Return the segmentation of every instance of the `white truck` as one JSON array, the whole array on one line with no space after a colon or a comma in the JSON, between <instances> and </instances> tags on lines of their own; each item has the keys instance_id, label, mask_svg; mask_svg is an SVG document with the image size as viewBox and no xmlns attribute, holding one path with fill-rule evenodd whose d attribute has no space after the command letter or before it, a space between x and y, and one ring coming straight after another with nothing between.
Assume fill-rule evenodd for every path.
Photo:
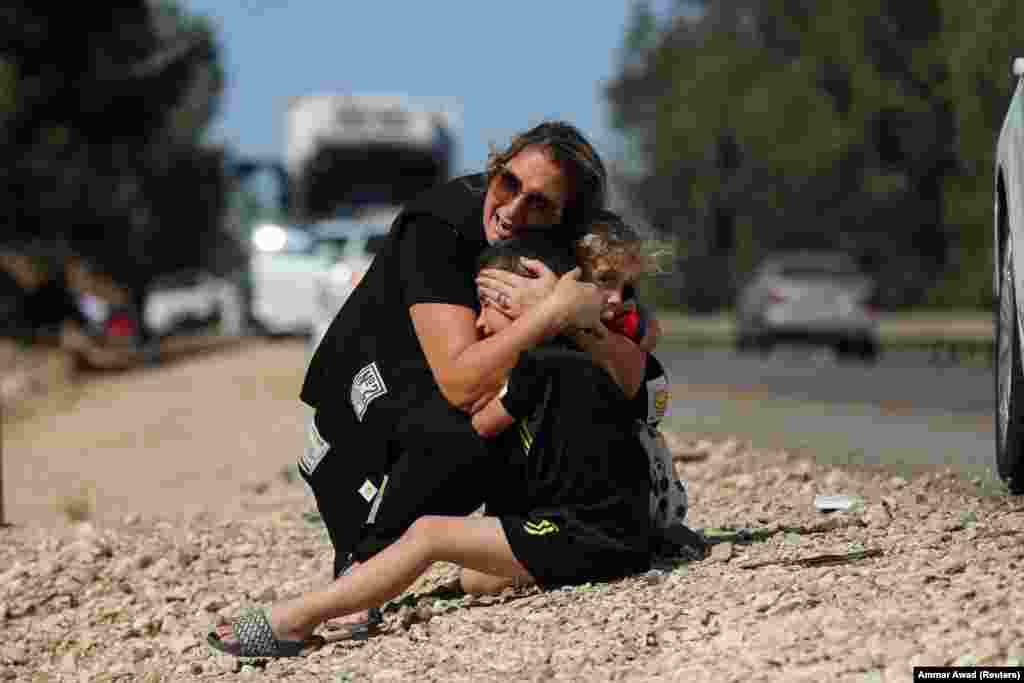
<instances>
[{"instance_id":1,"label":"white truck","mask_svg":"<svg viewBox=\"0 0 1024 683\"><path fill-rule=\"evenodd\" d=\"M460 118L458 102L450 98L416 98L403 95L377 94L348 95L342 94L315 94L292 99L285 115L285 140L284 161L291 191L291 213L309 220L351 215L363 207L373 205L401 205L426 188L448 179L452 172L456 133Z\"/></svg>"}]
</instances>

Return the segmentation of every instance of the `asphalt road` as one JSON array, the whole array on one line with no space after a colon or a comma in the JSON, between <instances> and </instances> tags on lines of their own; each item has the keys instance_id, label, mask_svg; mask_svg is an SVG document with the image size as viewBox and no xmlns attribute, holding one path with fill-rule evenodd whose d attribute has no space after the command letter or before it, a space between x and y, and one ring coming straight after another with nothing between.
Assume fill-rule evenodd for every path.
<instances>
[{"instance_id":1,"label":"asphalt road","mask_svg":"<svg viewBox=\"0 0 1024 683\"><path fill-rule=\"evenodd\" d=\"M893 466L910 474L922 466L947 466L991 481L994 464L993 405L993 370L979 367L931 364L925 354L888 353L873 365L837 361L830 353L805 350L780 350L766 356L739 355L727 350L696 350L665 344L656 352L674 383L668 426L683 432L719 436L727 434L768 446L810 452L821 462Z\"/></svg>"}]
</instances>

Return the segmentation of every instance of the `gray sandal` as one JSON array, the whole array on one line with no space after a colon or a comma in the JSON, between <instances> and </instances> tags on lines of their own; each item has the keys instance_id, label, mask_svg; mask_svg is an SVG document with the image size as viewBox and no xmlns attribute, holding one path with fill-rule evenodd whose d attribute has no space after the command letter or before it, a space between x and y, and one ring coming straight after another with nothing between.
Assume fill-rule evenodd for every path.
<instances>
[{"instance_id":1,"label":"gray sandal","mask_svg":"<svg viewBox=\"0 0 1024 683\"><path fill-rule=\"evenodd\" d=\"M324 644L324 638L315 635L304 641L277 640L264 611L260 609L251 609L246 611L232 623L232 630L237 642L230 644L225 643L214 630L207 635L207 643L214 649L237 657L258 658L285 658L301 656L305 651L318 648Z\"/></svg>"}]
</instances>

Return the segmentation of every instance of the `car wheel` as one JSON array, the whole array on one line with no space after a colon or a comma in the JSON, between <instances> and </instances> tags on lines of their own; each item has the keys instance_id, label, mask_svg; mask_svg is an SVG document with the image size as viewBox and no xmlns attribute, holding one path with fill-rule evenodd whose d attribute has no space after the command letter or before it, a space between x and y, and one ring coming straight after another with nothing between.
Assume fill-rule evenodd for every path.
<instances>
[{"instance_id":1,"label":"car wheel","mask_svg":"<svg viewBox=\"0 0 1024 683\"><path fill-rule=\"evenodd\" d=\"M999 299L996 318L996 370L995 374L996 402L995 428L996 434L996 458L999 475L1006 483L1011 492L1017 494L1024 493L1024 388L1024 376L1021 359L1020 340L1010 239L1007 237L1001 260Z\"/></svg>"},{"instance_id":2,"label":"car wheel","mask_svg":"<svg viewBox=\"0 0 1024 683\"><path fill-rule=\"evenodd\" d=\"M743 353L750 352L754 347L754 338L748 333L738 333L735 339L735 350L739 353Z\"/></svg>"},{"instance_id":3,"label":"car wheel","mask_svg":"<svg viewBox=\"0 0 1024 683\"><path fill-rule=\"evenodd\" d=\"M878 354L878 348L877 344L873 339L867 338L843 339L835 346L834 350L837 356L842 359L848 359L860 361L866 363L874 362L877 358Z\"/></svg>"},{"instance_id":4,"label":"car wheel","mask_svg":"<svg viewBox=\"0 0 1024 683\"><path fill-rule=\"evenodd\" d=\"M765 334L754 337L754 347L758 353L765 355L771 353L774 349L776 341L772 336Z\"/></svg>"},{"instance_id":5,"label":"car wheel","mask_svg":"<svg viewBox=\"0 0 1024 683\"><path fill-rule=\"evenodd\" d=\"M879 353L878 344L872 339L862 339L858 347L858 356L863 362L872 363L877 360Z\"/></svg>"}]
</instances>

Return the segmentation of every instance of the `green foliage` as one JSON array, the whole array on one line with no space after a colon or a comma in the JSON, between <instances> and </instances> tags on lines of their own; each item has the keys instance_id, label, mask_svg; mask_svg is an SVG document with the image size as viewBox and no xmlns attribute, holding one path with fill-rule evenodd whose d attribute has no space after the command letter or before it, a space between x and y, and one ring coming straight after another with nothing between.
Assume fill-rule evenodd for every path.
<instances>
[{"instance_id":1,"label":"green foliage","mask_svg":"<svg viewBox=\"0 0 1024 683\"><path fill-rule=\"evenodd\" d=\"M221 230L223 172L221 151L204 147L199 143L216 110L224 78L214 34L209 24L168 1L151 6L144 0L98 6L73 22L59 5L17 2L7 8L0 50L0 141L6 164L0 175L0 201L6 225L0 243L17 248L28 243L52 246L53 250L76 253L124 284L142 287L159 273L206 264L212 254L223 254Z\"/></svg>"},{"instance_id":2,"label":"green foliage","mask_svg":"<svg viewBox=\"0 0 1024 683\"><path fill-rule=\"evenodd\" d=\"M802 0L747 0L707 3L700 17L681 11L662 17L652 17L646 4L638 4L625 35L621 71L607 91L614 124L634 143L629 149L640 157L624 164L635 170L624 184L649 221L685 244L680 267L691 275L679 291L681 304L692 307L698 299L717 307L728 306L740 280L768 250L782 246L831 246L850 250L867 262L882 280L886 307L926 304L989 305L981 277L990 264L991 176L995 140L1014 84L1008 69L1024 27L1024 6L1009 0L988 0L967 5L950 0L929 0L912 4L881 0L846 3L813 3ZM722 293L713 302L707 299L708 290ZM717 281L701 282L701 271Z\"/></svg>"}]
</instances>

